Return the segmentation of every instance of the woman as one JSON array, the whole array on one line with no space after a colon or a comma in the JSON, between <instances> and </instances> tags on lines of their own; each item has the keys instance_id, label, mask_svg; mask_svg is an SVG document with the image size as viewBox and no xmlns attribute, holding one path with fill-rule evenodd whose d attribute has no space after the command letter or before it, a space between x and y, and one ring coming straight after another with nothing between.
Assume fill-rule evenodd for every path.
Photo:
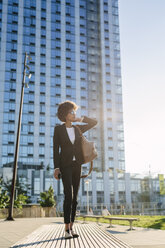
<instances>
[{"instance_id":1,"label":"woman","mask_svg":"<svg viewBox=\"0 0 165 248\"><path fill-rule=\"evenodd\" d=\"M80 180L81 172L81 166L84 162L83 154L82 149L81 142L82 138L82 134L96 125L97 121L89 118L85 116L81 118L76 118L76 111L78 107L75 103L70 101L67 101L60 104L58 108L58 112L57 115L60 121L64 122L64 124L55 127L54 131L53 144L54 166L55 170L54 172L54 176L58 181L59 177L59 174L61 174L64 188L64 202L63 206L64 210L65 235L65 239L80 236L75 233L72 229L75 217L77 204L77 198ZM83 122L88 124L82 125L72 125L72 122Z\"/></svg>"}]
</instances>

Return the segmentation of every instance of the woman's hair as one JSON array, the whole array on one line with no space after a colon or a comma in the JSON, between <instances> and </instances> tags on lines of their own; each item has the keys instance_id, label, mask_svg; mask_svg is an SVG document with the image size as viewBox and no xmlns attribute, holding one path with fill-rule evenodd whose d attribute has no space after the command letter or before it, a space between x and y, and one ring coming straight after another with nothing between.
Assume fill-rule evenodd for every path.
<instances>
[{"instance_id":1,"label":"woman's hair","mask_svg":"<svg viewBox=\"0 0 165 248\"><path fill-rule=\"evenodd\" d=\"M64 122L66 121L66 117L70 110L72 110L72 109L76 111L78 108L78 107L74 102L70 101L66 101L64 102L59 105L57 115L60 121Z\"/></svg>"}]
</instances>

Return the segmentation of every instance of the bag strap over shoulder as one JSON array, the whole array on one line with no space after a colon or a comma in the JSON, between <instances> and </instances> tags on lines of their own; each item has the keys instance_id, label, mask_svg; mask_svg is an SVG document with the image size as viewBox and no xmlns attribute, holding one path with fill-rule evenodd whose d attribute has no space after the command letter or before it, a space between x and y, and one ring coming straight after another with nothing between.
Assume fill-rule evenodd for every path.
<instances>
[{"instance_id":1,"label":"bag strap over shoulder","mask_svg":"<svg viewBox=\"0 0 165 248\"><path fill-rule=\"evenodd\" d=\"M89 176L93 169L93 161L91 161L90 164L90 166L88 174L85 175L81 175L80 178L85 178Z\"/></svg>"},{"instance_id":2,"label":"bag strap over shoulder","mask_svg":"<svg viewBox=\"0 0 165 248\"><path fill-rule=\"evenodd\" d=\"M91 173L93 169L93 161L91 161L90 164L90 166L88 174L84 175L81 175L80 178L84 178L88 177ZM76 126L79 130L82 136L83 136L83 135L79 127L77 126Z\"/></svg>"}]
</instances>

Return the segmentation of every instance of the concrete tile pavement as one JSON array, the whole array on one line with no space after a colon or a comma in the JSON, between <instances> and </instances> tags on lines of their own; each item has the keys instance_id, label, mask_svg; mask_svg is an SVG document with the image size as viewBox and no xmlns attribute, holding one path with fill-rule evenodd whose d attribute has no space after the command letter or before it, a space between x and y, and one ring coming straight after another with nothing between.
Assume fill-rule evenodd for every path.
<instances>
[{"instance_id":1,"label":"concrete tile pavement","mask_svg":"<svg viewBox=\"0 0 165 248\"><path fill-rule=\"evenodd\" d=\"M0 248L9 248L10 246L26 236L38 228L43 225L58 223L63 223L63 218L58 217L54 218L18 218L14 220L16 221L8 221L0 220ZM127 226L122 226L116 225L115 224L113 228L107 228L109 224L102 224L101 222L100 227L109 232L121 240L130 245L134 248L165 248L165 230L147 229L141 228L137 228L136 226L135 230L131 231L127 231L129 227Z\"/></svg>"},{"instance_id":2,"label":"concrete tile pavement","mask_svg":"<svg viewBox=\"0 0 165 248\"><path fill-rule=\"evenodd\" d=\"M58 218L60 217L56 218L15 218L15 221L10 221L0 220L0 248L9 248L10 246L26 236L38 228L43 225L50 224L48 225L53 224L59 222L63 223L63 218Z\"/></svg>"},{"instance_id":3,"label":"concrete tile pavement","mask_svg":"<svg viewBox=\"0 0 165 248\"><path fill-rule=\"evenodd\" d=\"M121 240L128 244L134 248L165 248L165 230L161 230L145 228L134 227L134 230L128 232L129 226L125 226L115 225L114 224L112 228L106 228L110 225L106 224L102 224L101 222L101 228L102 228L115 236Z\"/></svg>"}]
</instances>

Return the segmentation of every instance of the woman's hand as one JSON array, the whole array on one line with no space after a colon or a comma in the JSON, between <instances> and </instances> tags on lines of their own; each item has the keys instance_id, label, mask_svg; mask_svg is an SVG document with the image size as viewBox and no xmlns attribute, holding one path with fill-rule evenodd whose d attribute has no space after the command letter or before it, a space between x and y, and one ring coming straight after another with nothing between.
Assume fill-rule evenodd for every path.
<instances>
[{"instance_id":1,"label":"woman's hand","mask_svg":"<svg viewBox=\"0 0 165 248\"><path fill-rule=\"evenodd\" d=\"M82 122L84 117L79 117L81 118L76 117L74 120L74 122Z\"/></svg>"},{"instance_id":2,"label":"woman's hand","mask_svg":"<svg viewBox=\"0 0 165 248\"><path fill-rule=\"evenodd\" d=\"M54 178L58 180L59 180L58 175L61 173L59 168L58 168L54 170Z\"/></svg>"}]
</instances>

